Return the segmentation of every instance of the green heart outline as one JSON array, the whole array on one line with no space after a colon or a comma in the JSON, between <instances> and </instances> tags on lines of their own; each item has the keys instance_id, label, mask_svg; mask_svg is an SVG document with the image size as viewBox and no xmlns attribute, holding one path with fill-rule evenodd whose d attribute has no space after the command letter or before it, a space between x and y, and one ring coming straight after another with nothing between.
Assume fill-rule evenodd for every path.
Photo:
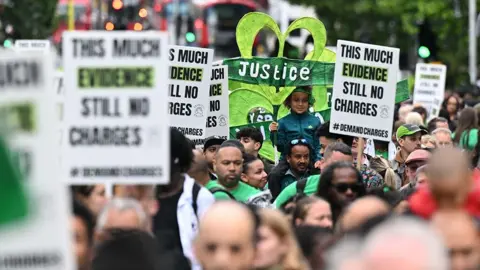
<instances>
[{"instance_id":1,"label":"green heart outline","mask_svg":"<svg viewBox=\"0 0 480 270\"><path fill-rule=\"evenodd\" d=\"M254 41L257 35L262 29L267 28L273 31L277 38L279 43L279 49L277 57L283 57L283 51L286 39L291 32L298 29L305 29L312 35L314 47L312 55L309 58L314 61L318 60L324 51L327 39L326 29L324 25L320 20L310 17L304 17L297 19L289 25L286 32L282 33L278 25L272 17L264 13L258 12L252 12L245 15L239 22L236 29L236 41L242 58L252 58L252 52Z\"/></svg>"}]
</instances>

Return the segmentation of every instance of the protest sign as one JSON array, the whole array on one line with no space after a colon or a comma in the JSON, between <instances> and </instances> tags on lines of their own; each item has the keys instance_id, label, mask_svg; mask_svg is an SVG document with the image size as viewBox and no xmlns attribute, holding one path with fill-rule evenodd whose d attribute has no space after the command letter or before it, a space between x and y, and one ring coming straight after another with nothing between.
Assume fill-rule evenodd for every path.
<instances>
[{"instance_id":1,"label":"protest sign","mask_svg":"<svg viewBox=\"0 0 480 270\"><path fill-rule=\"evenodd\" d=\"M438 116L444 96L446 75L447 69L445 65L433 64L428 64L418 63L416 66L414 94L413 98L414 104L420 103L425 107L428 113L428 118L430 119Z\"/></svg>"},{"instance_id":2,"label":"protest sign","mask_svg":"<svg viewBox=\"0 0 480 270\"><path fill-rule=\"evenodd\" d=\"M2 224L0 228L0 269L28 269L69 270L75 269L71 239L69 202L67 189L58 178L58 163L56 159L59 149L55 134L56 130L55 111L52 88L53 78L53 55L41 52L16 54L1 52L0 57L0 69L4 71L0 75L0 119L2 130L0 157L2 176L0 196L2 203L1 219L5 222L4 215L24 210L25 204L29 208L23 219ZM18 167L15 171L8 164L8 155ZM25 186L27 196L23 196L17 185ZM6 146L2 143L5 138ZM20 184L18 178L23 179Z\"/></svg>"},{"instance_id":3,"label":"protest sign","mask_svg":"<svg viewBox=\"0 0 480 270\"><path fill-rule=\"evenodd\" d=\"M369 138L384 141L390 141L392 134L392 128L396 90L399 55L399 49L374 45L339 40L337 44L337 58L335 66L335 72L330 121L330 132L357 137Z\"/></svg>"},{"instance_id":4,"label":"protest sign","mask_svg":"<svg viewBox=\"0 0 480 270\"><path fill-rule=\"evenodd\" d=\"M217 66L212 68L210 89L209 110L207 117L206 130L206 138L213 136L219 136L228 139L229 133L229 103L228 80L228 70L227 66Z\"/></svg>"},{"instance_id":5,"label":"protest sign","mask_svg":"<svg viewBox=\"0 0 480 270\"><path fill-rule=\"evenodd\" d=\"M42 51L49 52L51 47L50 41L48 40L16 40L14 47L16 51Z\"/></svg>"},{"instance_id":6,"label":"protest sign","mask_svg":"<svg viewBox=\"0 0 480 270\"><path fill-rule=\"evenodd\" d=\"M119 184L166 184L169 179L170 157L168 106L167 95L167 36L161 32L151 31L147 32L95 31L74 31L65 33L63 37L63 48L65 93L62 150L62 178L72 184L112 183Z\"/></svg>"},{"instance_id":7,"label":"protest sign","mask_svg":"<svg viewBox=\"0 0 480 270\"><path fill-rule=\"evenodd\" d=\"M202 146L205 138L206 130L206 123L208 111L211 70L213 59L213 50L208 49L180 46L169 46L169 65L168 92L169 110L171 125L194 142L197 147Z\"/></svg>"}]
</instances>

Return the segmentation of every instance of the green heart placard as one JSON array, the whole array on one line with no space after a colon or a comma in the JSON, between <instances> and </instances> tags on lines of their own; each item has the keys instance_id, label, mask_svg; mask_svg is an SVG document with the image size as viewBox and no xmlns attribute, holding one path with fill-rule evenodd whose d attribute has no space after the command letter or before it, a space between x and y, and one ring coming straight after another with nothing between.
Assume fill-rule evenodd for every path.
<instances>
[{"instance_id":1,"label":"green heart placard","mask_svg":"<svg viewBox=\"0 0 480 270\"><path fill-rule=\"evenodd\" d=\"M239 22L236 31L236 39L240 54L240 58L225 59L222 63L228 66L230 96L229 97L231 134L235 134L235 131L245 126L252 125L258 126L258 123L249 121L249 115L254 109L262 108L272 115L275 122L290 112L282 104L295 88L301 86L313 86L313 95L316 101L311 111L324 121L329 120L329 110L334 74L336 54L325 48L327 38L325 26L320 20L309 17L300 18L291 23L283 34L274 19L266 14L258 12L247 13ZM314 48L303 60L283 58L283 53L285 42L291 32L298 29L305 29L311 33L314 43ZM252 56L253 44L258 33L264 28L268 29L274 33L279 43L278 57L264 58ZM260 154L266 158L273 160L274 150L269 138L266 135ZM399 93L403 100L408 99L408 87L404 83L397 85L397 99ZM268 128L269 122L263 124L262 129Z\"/></svg>"}]
</instances>

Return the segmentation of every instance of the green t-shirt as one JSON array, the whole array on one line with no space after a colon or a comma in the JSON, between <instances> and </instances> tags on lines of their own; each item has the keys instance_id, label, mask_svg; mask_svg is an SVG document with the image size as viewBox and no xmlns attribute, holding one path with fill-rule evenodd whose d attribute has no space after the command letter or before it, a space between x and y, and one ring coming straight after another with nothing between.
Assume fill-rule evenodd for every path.
<instances>
[{"instance_id":1,"label":"green t-shirt","mask_svg":"<svg viewBox=\"0 0 480 270\"><path fill-rule=\"evenodd\" d=\"M262 192L246 184L241 181L239 181L238 186L234 189L229 191L235 198L237 201L246 203L250 197L256 194ZM215 192L214 196L216 200L225 200L225 199L229 200L231 198L228 195L222 192ZM210 180L205 187L209 189L216 187L223 188L225 187L221 186L217 181Z\"/></svg>"},{"instance_id":2,"label":"green t-shirt","mask_svg":"<svg viewBox=\"0 0 480 270\"><path fill-rule=\"evenodd\" d=\"M297 188L296 186L297 182L295 182L285 187L287 188L283 189L281 193L279 194L274 203L275 204L277 208L279 208L287 201L296 194L297 194ZM313 175L309 177L308 176L307 181L304 190L304 194L309 195L310 195L314 194L317 190L318 184L320 180L320 175Z\"/></svg>"},{"instance_id":3,"label":"green t-shirt","mask_svg":"<svg viewBox=\"0 0 480 270\"><path fill-rule=\"evenodd\" d=\"M478 142L478 129L471 129L468 133L465 130L462 134L459 141L459 147L463 149L470 150L474 150ZM452 140L455 136L455 133L452 134Z\"/></svg>"}]
</instances>

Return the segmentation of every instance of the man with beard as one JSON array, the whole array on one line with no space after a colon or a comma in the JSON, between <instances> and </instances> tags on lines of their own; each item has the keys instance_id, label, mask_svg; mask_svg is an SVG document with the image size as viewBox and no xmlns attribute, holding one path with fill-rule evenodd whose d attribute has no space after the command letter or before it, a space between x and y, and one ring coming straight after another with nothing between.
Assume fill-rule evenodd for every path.
<instances>
[{"instance_id":1,"label":"man with beard","mask_svg":"<svg viewBox=\"0 0 480 270\"><path fill-rule=\"evenodd\" d=\"M275 177L271 177L267 180L269 180L268 187L272 194L273 198L275 198L279 195L281 191L289 185L303 178L310 176L309 169L310 160L311 152L310 146L307 140L303 139L295 139L288 143L288 147L286 149L286 158L288 165L288 169L283 176Z\"/></svg>"},{"instance_id":2,"label":"man with beard","mask_svg":"<svg viewBox=\"0 0 480 270\"><path fill-rule=\"evenodd\" d=\"M227 140L222 138L219 136L213 136L206 138L203 149L203 153L209 165L209 169L210 179L215 180L217 179L217 176L214 171L213 164L214 158L217 151L222 143Z\"/></svg>"},{"instance_id":3,"label":"man with beard","mask_svg":"<svg viewBox=\"0 0 480 270\"><path fill-rule=\"evenodd\" d=\"M360 172L348 162L336 162L327 167L323 173L317 189L316 195L326 200L330 203L332 210L332 218L334 225L341 212L355 200L364 196L366 192Z\"/></svg>"},{"instance_id":4,"label":"man with beard","mask_svg":"<svg viewBox=\"0 0 480 270\"><path fill-rule=\"evenodd\" d=\"M237 201L246 202L253 196L260 192L260 191L239 180L242 172L243 162L243 155L241 149L232 144L227 143L221 145L216 154L213 162L215 171L219 180L215 181L211 181L205 186L210 189L215 188L222 188L229 192ZM214 195L216 199L230 199L224 192L215 192Z\"/></svg>"}]
</instances>

